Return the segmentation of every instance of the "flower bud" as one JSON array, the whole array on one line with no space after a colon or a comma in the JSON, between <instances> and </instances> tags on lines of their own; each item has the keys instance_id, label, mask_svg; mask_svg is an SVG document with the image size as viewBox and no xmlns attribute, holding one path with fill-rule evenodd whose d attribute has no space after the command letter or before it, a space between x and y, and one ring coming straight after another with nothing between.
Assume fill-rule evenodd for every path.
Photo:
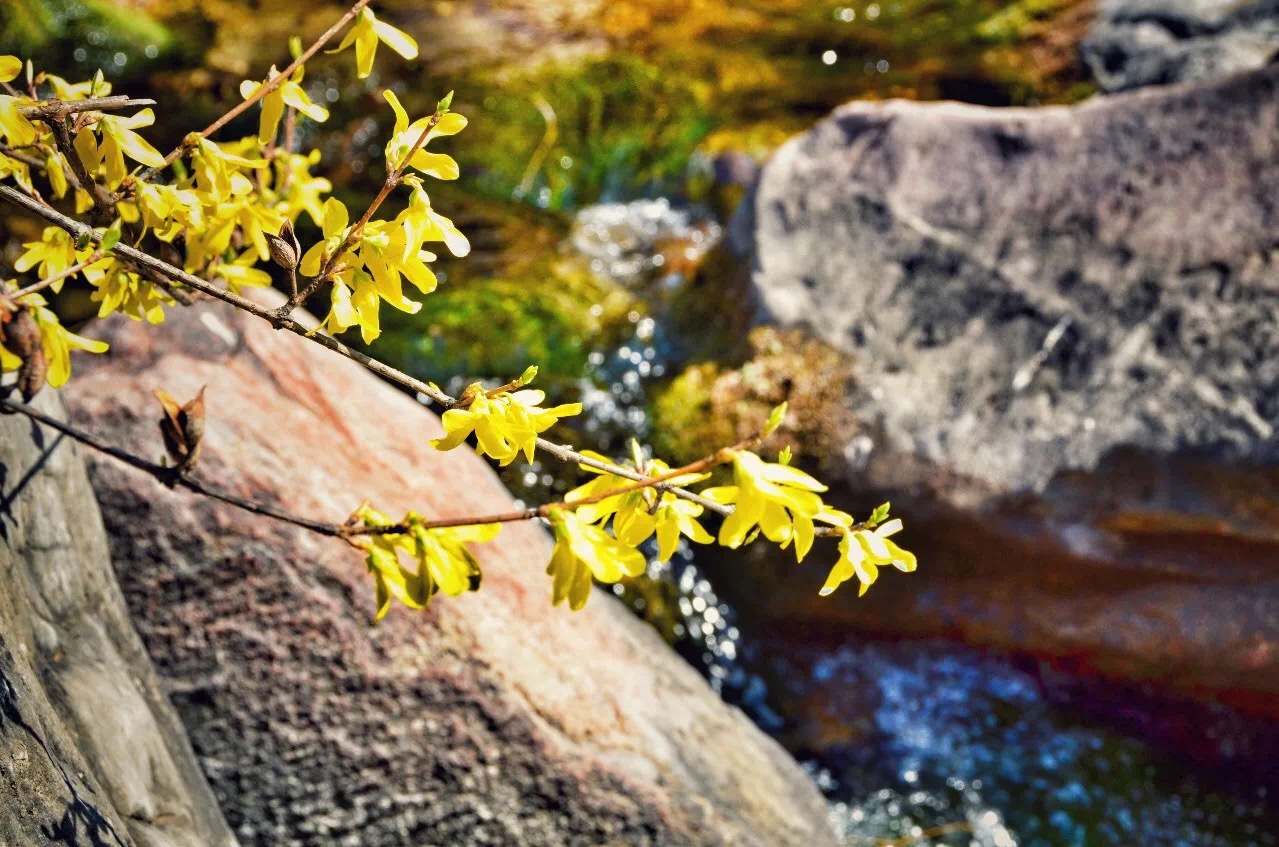
<instances>
[{"instance_id":1,"label":"flower bud","mask_svg":"<svg viewBox=\"0 0 1279 847\"><path fill-rule=\"evenodd\" d=\"M272 260L278 265L290 271L295 270L300 262L301 254L300 244L290 222L286 221L281 228L279 235L264 233Z\"/></svg>"}]
</instances>

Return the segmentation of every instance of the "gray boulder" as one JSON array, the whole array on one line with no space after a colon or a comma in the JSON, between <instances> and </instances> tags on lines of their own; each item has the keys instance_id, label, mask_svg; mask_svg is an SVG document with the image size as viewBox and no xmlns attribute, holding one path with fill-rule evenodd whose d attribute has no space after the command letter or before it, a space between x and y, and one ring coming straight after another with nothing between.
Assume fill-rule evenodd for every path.
<instances>
[{"instance_id":1,"label":"gray boulder","mask_svg":"<svg viewBox=\"0 0 1279 847\"><path fill-rule=\"evenodd\" d=\"M778 592L805 592L761 614L859 624L913 634L957 633L988 644L1073 657L1112 673L1153 677L1193 687L1279 690L1279 476L1279 132L1279 66L1220 82L1142 91L1063 108L996 110L952 104L850 104L778 151L732 226L731 241L749 260L761 319L806 327L855 358L859 383L851 401L865 429L845 450L849 484L861 497L892 496L914 531L907 540L925 554L917 577L886 579L859 605L852 592L819 603L813 595L823 575L778 581Z\"/></svg>"},{"instance_id":2,"label":"gray boulder","mask_svg":"<svg viewBox=\"0 0 1279 847\"><path fill-rule=\"evenodd\" d=\"M155 847L234 847L235 842L199 769L189 743L133 627L112 570L102 521L76 445L18 415L0 415L0 844ZM60 399L48 390L35 403L45 413L65 418Z\"/></svg>"},{"instance_id":3,"label":"gray boulder","mask_svg":"<svg viewBox=\"0 0 1279 847\"><path fill-rule=\"evenodd\" d=\"M1081 46L1081 56L1103 91L1116 92L1144 86L1210 80L1259 68L1279 53L1279 3L1274 0L1102 0L1098 16Z\"/></svg>"}]
</instances>

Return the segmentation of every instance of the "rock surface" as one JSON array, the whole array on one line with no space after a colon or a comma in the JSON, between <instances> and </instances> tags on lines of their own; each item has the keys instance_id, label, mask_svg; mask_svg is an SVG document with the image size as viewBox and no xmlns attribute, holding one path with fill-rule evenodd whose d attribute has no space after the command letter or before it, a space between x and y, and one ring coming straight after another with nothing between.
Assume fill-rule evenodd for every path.
<instances>
[{"instance_id":1,"label":"rock surface","mask_svg":"<svg viewBox=\"0 0 1279 847\"><path fill-rule=\"evenodd\" d=\"M598 592L582 613L551 608L544 567L551 549L545 532L535 525L513 524L477 551L486 573L479 594L436 600L425 614L398 608L372 629L373 592L359 552L338 542L180 492L173 493L109 460L91 459L91 470L127 600L233 829L244 845L641 845L832 845L823 800L799 767L609 595ZM426 442L440 432L435 416L350 362L221 306L207 304L175 313L158 329L122 322L104 329L113 351L74 379L67 394L75 419L117 443L145 453L159 451L154 387L185 399L207 383L208 428L198 474L230 489L313 517L341 521L364 497L391 514L411 509L442 516L510 511L510 497L484 463L464 450L438 454Z\"/></svg>"},{"instance_id":2,"label":"rock surface","mask_svg":"<svg viewBox=\"0 0 1279 847\"><path fill-rule=\"evenodd\" d=\"M19 415L0 415L0 844L26 847L50 845L126 845L140 847L234 847L235 843L201 774L187 739L134 630L111 567L101 518L76 445ZM35 405L48 414L65 418L61 402L52 391L37 396Z\"/></svg>"},{"instance_id":3,"label":"rock surface","mask_svg":"<svg viewBox=\"0 0 1279 847\"><path fill-rule=\"evenodd\" d=\"M1081 46L1081 56L1103 91L1116 92L1144 86L1210 80L1260 68L1279 54L1279 3L1274 0L1102 0L1098 16Z\"/></svg>"},{"instance_id":4,"label":"rock surface","mask_svg":"<svg viewBox=\"0 0 1279 847\"><path fill-rule=\"evenodd\" d=\"M851 104L777 152L733 226L732 240L753 262L752 282L765 319L806 326L856 359L858 387L851 401L866 429L844 452L856 510L890 495L912 530L906 541L922 555L919 575L884 579L863 602L852 592L819 602L820 568L775 583L787 597L755 610L769 619L857 623L898 633L959 635L984 644L1046 653L1124 676L1149 676L1174 685L1227 691L1273 706L1279 679L1279 205L1279 65L1219 83L1136 92L1065 108L994 110L950 104Z\"/></svg>"}]
</instances>

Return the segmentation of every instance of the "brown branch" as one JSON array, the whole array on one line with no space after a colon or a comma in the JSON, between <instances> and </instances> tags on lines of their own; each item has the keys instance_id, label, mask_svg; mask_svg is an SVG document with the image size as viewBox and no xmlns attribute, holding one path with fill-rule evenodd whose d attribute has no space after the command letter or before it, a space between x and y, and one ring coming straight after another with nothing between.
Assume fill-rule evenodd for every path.
<instances>
[{"instance_id":1,"label":"brown branch","mask_svg":"<svg viewBox=\"0 0 1279 847\"><path fill-rule=\"evenodd\" d=\"M71 169L80 188L86 191L93 201L96 214L105 222L113 217L115 212L114 202L105 190L96 183L75 148L64 116L59 115L46 120L51 129L56 146Z\"/></svg>"},{"instance_id":2,"label":"brown branch","mask_svg":"<svg viewBox=\"0 0 1279 847\"><path fill-rule=\"evenodd\" d=\"M46 164L43 160L22 152L8 145L0 145L0 152L8 157L24 163L31 167L44 168Z\"/></svg>"},{"instance_id":3,"label":"brown branch","mask_svg":"<svg viewBox=\"0 0 1279 847\"><path fill-rule=\"evenodd\" d=\"M152 476L167 487L180 487L250 512L284 522L327 536L344 538L346 531L342 525L305 518L267 504L234 495L192 477L188 470L156 464L100 440L92 434L43 413L27 405L5 398L0 398L0 409L22 414L63 434L82 444Z\"/></svg>"},{"instance_id":4,"label":"brown branch","mask_svg":"<svg viewBox=\"0 0 1279 847\"><path fill-rule=\"evenodd\" d=\"M207 138L254 105L290 78L292 74L344 28L371 0L357 0L350 9L295 60L274 78L265 81L251 97L228 111L199 133L200 137ZM170 165L183 154L191 146L185 140L165 157L164 167ZM151 181L161 169L148 169L138 178L143 181Z\"/></svg>"},{"instance_id":5,"label":"brown branch","mask_svg":"<svg viewBox=\"0 0 1279 847\"><path fill-rule=\"evenodd\" d=\"M35 105L20 107L19 112L28 119L51 120L60 120L74 114L92 111L111 111L129 108L155 105L156 101L149 99L136 99L125 96L112 96L72 101L53 99L42 100Z\"/></svg>"},{"instance_id":6,"label":"brown branch","mask_svg":"<svg viewBox=\"0 0 1279 847\"><path fill-rule=\"evenodd\" d=\"M437 388L348 347L333 337L319 333L290 317L282 317L278 311L267 308L121 242L110 252L133 264L148 268L174 281L229 304L284 330L294 333L358 363L379 376L411 392L425 396L448 410L456 405L456 400ZM536 441L537 448L564 462L578 464L638 482L645 482L662 491L667 491L721 515L731 514L733 509L666 482L653 482L650 478L631 469L589 457L566 445L559 445L540 437ZM101 236L89 227L10 187L0 185L0 197L63 229L78 239L86 232L93 241L101 241Z\"/></svg>"}]
</instances>

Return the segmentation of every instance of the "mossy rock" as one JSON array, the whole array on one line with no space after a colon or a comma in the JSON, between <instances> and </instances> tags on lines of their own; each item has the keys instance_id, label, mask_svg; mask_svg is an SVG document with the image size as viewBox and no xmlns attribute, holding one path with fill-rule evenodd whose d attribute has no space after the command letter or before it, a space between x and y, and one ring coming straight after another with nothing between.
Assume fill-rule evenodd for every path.
<instances>
[{"instance_id":1,"label":"mossy rock","mask_svg":"<svg viewBox=\"0 0 1279 847\"><path fill-rule=\"evenodd\" d=\"M736 368L710 362L691 364L655 393L650 407L655 452L673 463L687 463L761 430L773 408L786 401L789 412L776 437L769 442L770 449L788 445L811 464L827 469L841 468L843 448L857 431L856 419L847 404L855 371L850 357L802 331L760 326L749 333L750 357Z\"/></svg>"}]
</instances>

